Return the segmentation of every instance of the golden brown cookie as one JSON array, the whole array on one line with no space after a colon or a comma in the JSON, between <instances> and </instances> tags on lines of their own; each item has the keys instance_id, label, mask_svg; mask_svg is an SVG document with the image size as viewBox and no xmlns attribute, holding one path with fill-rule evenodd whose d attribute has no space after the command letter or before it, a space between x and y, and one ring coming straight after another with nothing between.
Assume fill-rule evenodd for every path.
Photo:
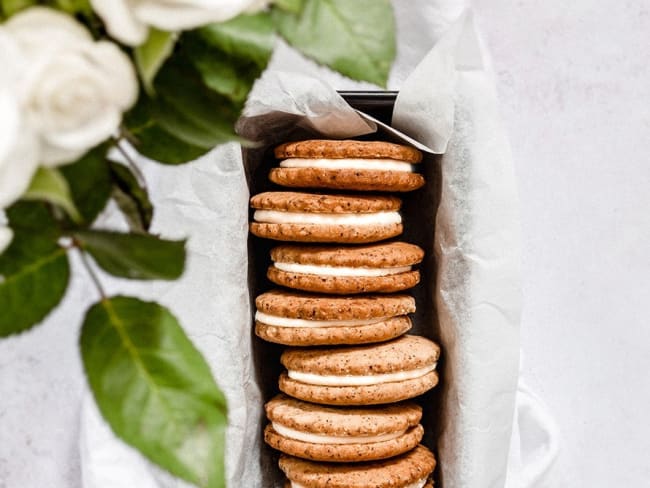
<instances>
[{"instance_id":1,"label":"golden brown cookie","mask_svg":"<svg viewBox=\"0 0 650 488\"><path fill-rule=\"evenodd\" d=\"M421 408L413 403L403 403L379 407L349 408L333 408L300 401L283 395L279 395L266 404L266 413L271 423L265 428L265 440L270 446L287 454L316 461L341 462L357 462L383 459L399 455L416 447L422 438L423 429L419 422L421 418Z\"/></svg>"},{"instance_id":2,"label":"golden brown cookie","mask_svg":"<svg viewBox=\"0 0 650 488\"><path fill-rule=\"evenodd\" d=\"M293 397L309 402L333 405L371 405L395 402L412 398L426 392L437 384L438 376L435 370L440 353L439 346L426 338L409 335L404 335L396 339L382 343L362 346L329 348L289 348L282 354L281 361L287 370L280 376L279 385L280 390Z\"/></svg>"},{"instance_id":3,"label":"golden brown cookie","mask_svg":"<svg viewBox=\"0 0 650 488\"><path fill-rule=\"evenodd\" d=\"M270 180L279 185L297 188L320 188L365 191L389 191L404 192L414 190L423 186L425 181L422 175L415 172L414 163L421 162L422 154L416 149L402 145L377 141L356 141L309 140L284 144L275 149L276 157L282 159L278 167L271 170L269 176Z\"/></svg>"},{"instance_id":4,"label":"golden brown cookie","mask_svg":"<svg viewBox=\"0 0 650 488\"><path fill-rule=\"evenodd\" d=\"M327 463L309 461L295 457L284 455L280 456L279 465L290 482L305 488L395 488L426 487L430 477L436 466L435 456L425 447L420 445L414 449L402 455L381 461L345 464Z\"/></svg>"},{"instance_id":5,"label":"golden brown cookie","mask_svg":"<svg viewBox=\"0 0 650 488\"><path fill-rule=\"evenodd\" d=\"M419 163L422 159L422 153L418 150L409 146L380 141L334 140L306 140L286 143L276 147L274 153L276 158L317 158L340 159L353 157L373 159L379 159L388 158L413 163Z\"/></svg>"},{"instance_id":6,"label":"golden brown cookie","mask_svg":"<svg viewBox=\"0 0 650 488\"><path fill-rule=\"evenodd\" d=\"M434 488L434 482L431 480L430 480L426 482L426 484L421 488ZM293 487L291 482L287 480L285 483L284 488L292 488L296 486L294 484Z\"/></svg>"},{"instance_id":7,"label":"golden brown cookie","mask_svg":"<svg viewBox=\"0 0 650 488\"><path fill-rule=\"evenodd\" d=\"M283 245L275 248L271 251L272 264L267 271L268 278L275 283L287 287L306 291L339 295L344 294L373 293L389 293L401 291L411 288L420 282L420 272L411 268L422 261L424 254L423 250L416 245L400 242L385 243L351 247L340 247Z\"/></svg>"},{"instance_id":8,"label":"golden brown cookie","mask_svg":"<svg viewBox=\"0 0 650 488\"><path fill-rule=\"evenodd\" d=\"M362 344L389 340L405 333L411 328L411 322L406 314L415 312L415 302L412 297L405 295L327 296L288 291L274 290L256 297L255 331L258 336L268 341L286 345L299 346L355 344Z\"/></svg>"},{"instance_id":9,"label":"golden brown cookie","mask_svg":"<svg viewBox=\"0 0 650 488\"><path fill-rule=\"evenodd\" d=\"M334 195L293 192L267 192L251 197L251 206L256 210L250 228L251 232L258 236L278 240L305 242L344 243L363 243L380 241L401 234L403 227L400 212L401 200L393 196L363 195Z\"/></svg>"}]
</instances>

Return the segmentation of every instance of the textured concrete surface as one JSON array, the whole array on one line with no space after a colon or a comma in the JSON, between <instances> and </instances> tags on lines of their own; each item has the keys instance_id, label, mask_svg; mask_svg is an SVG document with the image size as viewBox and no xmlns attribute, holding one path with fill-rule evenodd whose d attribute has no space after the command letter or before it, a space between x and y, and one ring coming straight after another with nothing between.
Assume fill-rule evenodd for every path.
<instances>
[{"instance_id":1,"label":"textured concrete surface","mask_svg":"<svg viewBox=\"0 0 650 488\"><path fill-rule=\"evenodd\" d=\"M565 438L561 461L568 471L567 487L646 486L650 475L650 434L646 412L650 404L648 320L650 316L650 161L650 5L646 0L594 1L475 0L478 21L493 57L504 120L510 132L521 194L524 240L525 306L522 333L525 377L539 390L557 420ZM83 304L96 298L86 277L77 276L65 304L42 326L31 333L0 342L0 488L76 488L80 486L77 445L79 405L84 385L76 344ZM395 87L430 43L417 11L428 2L398 1L402 42L398 67L391 81ZM300 63L285 55L282 63L297 68Z\"/></svg>"},{"instance_id":2,"label":"textured concrete surface","mask_svg":"<svg viewBox=\"0 0 650 488\"><path fill-rule=\"evenodd\" d=\"M650 430L646 415L650 404L648 318L650 314L650 157L650 5L646 0L620 1L609 0L537 1L477 0L475 4L482 30L493 57L504 119L510 134L520 188L524 242L524 312L522 328L524 375L538 389L556 418L564 436L563 463L571 470L566 487L647 486L650 475Z\"/></svg>"}]
</instances>

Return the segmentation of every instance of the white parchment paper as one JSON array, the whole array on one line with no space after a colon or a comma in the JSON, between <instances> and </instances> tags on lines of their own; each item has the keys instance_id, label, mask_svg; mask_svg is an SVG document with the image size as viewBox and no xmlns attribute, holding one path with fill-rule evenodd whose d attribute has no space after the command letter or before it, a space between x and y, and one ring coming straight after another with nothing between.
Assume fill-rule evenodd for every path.
<instances>
[{"instance_id":1,"label":"white parchment paper","mask_svg":"<svg viewBox=\"0 0 650 488\"><path fill-rule=\"evenodd\" d=\"M429 256L423 266L423 283L415 292L419 304L414 331L439 341L443 347L440 389L424 397L429 443L438 447L442 485L448 488L500 488L504 485L518 369L518 334L520 299L518 221L513 171L507 142L498 121L495 98L470 14L453 25L404 84L395 107L394 126L431 149L423 164L426 177L437 184L405 200L405 239L423 245ZM163 189L165 211L156 218L156 227L191 236L188 271L181 282L165 285L162 301L178 311L193 340L206 356L230 403L227 468L229 487L266 488L282 485L273 453L262 445L263 398L276 388L278 350L253 338L251 299L262 284L259 270L268 250L260 240L247 240L249 189L263 191L270 162L265 157L266 147L300 133L345 138L373 132L378 127L345 104L332 88L318 80L295 74L268 72L256 86L238 130L261 145L247 151L244 162L236 145L221 147L188 168L192 175L186 186L164 175L155 183ZM83 416L82 449L85 488L158 487L186 486L159 472L134 451L115 440L89 401ZM119 477L113 468L117 462L121 465Z\"/></svg>"}]
</instances>

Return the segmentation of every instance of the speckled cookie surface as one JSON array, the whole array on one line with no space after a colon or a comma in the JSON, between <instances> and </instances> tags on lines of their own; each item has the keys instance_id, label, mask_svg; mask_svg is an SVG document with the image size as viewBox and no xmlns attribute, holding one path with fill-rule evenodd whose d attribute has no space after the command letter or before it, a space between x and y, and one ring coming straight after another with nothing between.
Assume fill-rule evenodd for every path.
<instances>
[{"instance_id":1,"label":"speckled cookie surface","mask_svg":"<svg viewBox=\"0 0 650 488\"><path fill-rule=\"evenodd\" d=\"M402 242L393 242L389 243L349 247L281 245L271 250L272 261L279 262L334 266L382 268L401 267L420 263L424 256L424 252L418 245Z\"/></svg>"},{"instance_id":2,"label":"speckled cookie surface","mask_svg":"<svg viewBox=\"0 0 650 488\"><path fill-rule=\"evenodd\" d=\"M434 484L433 481L428 481L424 486L423 488L434 488ZM284 488L292 488L291 482L287 480L285 483ZM372 488L374 487L369 487Z\"/></svg>"},{"instance_id":3,"label":"speckled cookie surface","mask_svg":"<svg viewBox=\"0 0 650 488\"><path fill-rule=\"evenodd\" d=\"M294 346L360 344L386 341L405 333L413 326L406 314L415 312L415 299L407 295L327 296L279 290L274 290L256 297L256 307L258 312L275 317L313 321L378 320L374 323L361 325L332 326L328 325L318 326L312 325L303 327L274 325L266 323L261 319L256 319L255 332L261 338L271 342Z\"/></svg>"},{"instance_id":4,"label":"speckled cookie surface","mask_svg":"<svg viewBox=\"0 0 650 488\"><path fill-rule=\"evenodd\" d=\"M398 197L377 195L339 195L296 192L266 192L253 196L250 201L251 205L254 209L285 211L289 212L343 214L350 213L370 213L390 211L398 211L401 206L401 201Z\"/></svg>"},{"instance_id":5,"label":"speckled cookie surface","mask_svg":"<svg viewBox=\"0 0 650 488\"><path fill-rule=\"evenodd\" d=\"M274 448L288 454L317 461L354 462L383 459L397 455L412 449L419 444L423 434L423 428L419 424L421 417L421 407L412 403L404 403L382 407L348 408L332 408L300 401L280 394L266 405L267 417L274 423L267 426L265 430L265 441ZM314 435L342 437L347 439L347 443L315 443L284 436L275 430L274 425L279 425L300 432ZM369 436L380 436L390 434L399 434L397 438L368 442L363 441Z\"/></svg>"},{"instance_id":6,"label":"speckled cookie surface","mask_svg":"<svg viewBox=\"0 0 650 488\"><path fill-rule=\"evenodd\" d=\"M393 159L413 163L419 163L422 159L422 153L418 150L409 146L380 141L334 140L315 139L286 143L276 147L274 153L277 158L315 158L338 159L350 158Z\"/></svg>"},{"instance_id":7,"label":"speckled cookie surface","mask_svg":"<svg viewBox=\"0 0 650 488\"><path fill-rule=\"evenodd\" d=\"M259 237L282 241L316 243L335 243L354 244L375 242L398 236L403 232L403 225L399 223L378 225L366 225L362 226L342 225L294 224L285 224L251 222L250 227L250 232Z\"/></svg>"},{"instance_id":8,"label":"speckled cookie surface","mask_svg":"<svg viewBox=\"0 0 650 488\"><path fill-rule=\"evenodd\" d=\"M406 316L398 316L376 323L365 325L326 327L285 327L269 325L256 320L255 327L255 332L258 337L270 342L292 346L351 345L372 343L386 341L399 336L409 331L412 326L411 320Z\"/></svg>"},{"instance_id":9,"label":"speckled cookie surface","mask_svg":"<svg viewBox=\"0 0 650 488\"><path fill-rule=\"evenodd\" d=\"M291 429L315 434L339 436L363 436L378 435L402 431L419 424L422 416L422 408L414 402L404 402L396 404L378 407L346 408L334 408L302 401L280 394L265 404L265 410L268 418L273 422L277 422Z\"/></svg>"},{"instance_id":10,"label":"speckled cookie surface","mask_svg":"<svg viewBox=\"0 0 650 488\"><path fill-rule=\"evenodd\" d=\"M405 372L428 367L437 362L440 352L439 346L423 337L406 335L385 343L361 346L329 348L290 348L281 355L281 362L286 368L295 372L328 376L366 376ZM327 386L308 383L289 377L287 372L282 373L279 380L279 389L288 395L306 401L331 405L370 405L390 403L413 398L426 392L438 383L438 375L435 370L415 378L392 381L372 385L358 386Z\"/></svg>"},{"instance_id":11,"label":"speckled cookie surface","mask_svg":"<svg viewBox=\"0 0 650 488\"><path fill-rule=\"evenodd\" d=\"M436 386L438 382L438 373L434 371L421 377L408 380L365 386L324 386L307 384L289 378L286 372L281 374L279 381L279 390L291 396L306 401L328 405L352 406L367 405L376 405L396 402L411 399L423 394Z\"/></svg>"},{"instance_id":12,"label":"speckled cookie surface","mask_svg":"<svg viewBox=\"0 0 650 488\"><path fill-rule=\"evenodd\" d=\"M274 262L283 263L362 268L392 268L416 265L423 260L424 251L416 245L402 242L350 247L281 245L271 250L271 257ZM406 290L420 282L420 272L415 270L383 276L355 276L310 274L285 271L271 265L267 272L267 277L276 284L290 288L307 291L332 294L391 293Z\"/></svg>"},{"instance_id":13,"label":"speckled cookie surface","mask_svg":"<svg viewBox=\"0 0 650 488\"><path fill-rule=\"evenodd\" d=\"M256 306L258 311L271 315L290 318L313 320L337 320L366 319L397 316L415 312L415 301L413 297L406 295L373 295L346 297L317 295L280 290L274 290L261 294L256 299Z\"/></svg>"},{"instance_id":14,"label":"speckled cookie surface","mask_svg":"<svg viewBox=\"0 0 650 488\"><path fill-rule=\"evenodd\" d=\"M264 436L265 442L275 449L287 454L315 461L340 462L356 462L380 460L392 457L408 451L418 445L424 435L423 427L419 425L408 429L404 434L394 439L370 443L332 444L311 443L285 437L277 433L271 424L265 428Z\"/></svg>"},{"instance_id":15,"label":"speckled cookie surface","mask_svg":"<svg viewBox=\"0 0 650 488\"><path fill-rule=\"evenodd\" d=\"M440 357L440 347L435 343L421 336L406 335L385 343L354 347L316 348L289 348L281 356L281 364L289 370L324 375L362 375L385 374L420 369L435 364Z\"/></svg>"},{"instance_id":16,"label":"speckled cookie surface","mask_svg":"<svg viewBox=\"0 0 650 488\"><path fill-rule=\"evenodd\" d=\"M282 455L279 461L279 466L289 480L298 483L307 488L405 488L412 484L429 477L435 468L436 462L434 455L426 448L421 445L411 451L388 460L362 463L342 464L313 462L290 456Z\"/></svg>"},{"instance_id":17,"label":"speckled cookie surface","mask_svg":"<svg viewBox=\"0 0 650 488\"><path fill-rule=\"evenodd\" d=\"M294 188L308 188L365 191L382 191L406 192L415 190L425 185L425 179L420 173L384 170L354 169L350 168L336 169L314 168L281 168L272 168L269 174L269 179L279 185Z\"/></svg>"}]
</instances>

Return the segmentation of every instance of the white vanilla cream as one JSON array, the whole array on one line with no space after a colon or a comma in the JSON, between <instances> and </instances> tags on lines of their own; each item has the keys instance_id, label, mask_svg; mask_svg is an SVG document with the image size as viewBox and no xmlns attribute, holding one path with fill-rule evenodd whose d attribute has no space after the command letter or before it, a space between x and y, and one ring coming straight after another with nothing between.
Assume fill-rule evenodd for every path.
<instances>
[{"instance_id":1,"label":"white vanilla cream","mask_svg":"<svg viewBox=\"0 0 650 488\"><path fill-rule=\"evenodd\" d=\"M404 487L405 488L423 488L427 482L428 481L427 478L422 479L412 484L410 484Z\"/></svg>"},{"instance_id":2,"label":"white vanilla cream","mask_svg":"<svg viewBox=\"0 0 650 488\"><path fill-rule=\"evenodd\" d=\"M402 488L423 488L427 482L427 478L425 478L414 483L407 485L406 485ZM307 488L303 485L295 482L290 482L290 484L291 488Z\"/></svg>"},{"instance_id":3,"label":"white vanilla cream","mask_svg":"<svg viewBox=\"0 0 650 488\"><path fill-rule=\"evenodd\" d=\"M328 276L370 277L376 277L394 275L411 271L412 266L407 266L388 268L347 267L322 265L313 265L293 263L274 262L274 266L278 269L286 272L315 275Z\"/></svg>"},{"instance_id":4,"label":"white vanilla cream","mask_svg":"<svg viewBox=\"0 0 650 488\"><path fill-rule=\"evenodd\" d=\"M390 433L371 436L336 436L307 433L295 430L274 422L272 424L274 430L280 435L284 437L293 439L304 442L315 444L334 444L338 445L351 444L365 444L388 441L398 438L404 434L406 430L399 431Z\"/></svg>"},{"instance_id":5,"label":"white vanilla cream","mask_svg":"<svg viewBox=\"0 0 650 488\"><path fill-rule=\"evenodd\" d=\"M406 162L393 159L348 158L342 159L313 159L291 158L282 161L279 166L283 168L309 168L332 169L348 169L371 170L393 171L404 172L413 172L414 168L412 164Z\"/></svg>"},{"instance_id":6,"label":"white vanilla cream","mask_svg":"<svg viewBox=\"0 0 650 488\"><path fill-rule=\"evenodd\" d=\"M386 211L370 213L321 213L299 212L292 212L272 210L257 210L254 214L254 220L263 223L286 224L306 224L329 225L343 225L358 226L381 225L398 224L402 222L401 215L396 211Z\"/></svg>"},{"instance_id":7,"label":"white vanilla cream","mask_svg":"<svg viewBox=\"0 0 650 488\"><path fill-rule=\"evenodd\" d=\"M311 320L283 317L266 314L256 310L255 320L265 324L281 327L305 327L309 328L322 327L333 327L360 326L374 324L388 320L391 317L382 317L366 319L332 320Z\"/></svg>"},{"instance_id":8,"label":"white vanilla cream","mask_svg":"<svg viewBox=\"0 0 650 488\"><path fill-rule=\"evenodd\" d=\"M323 375L312 373L306 373L292 370L288 370L288 377L303 383L322 386L365 386L402 381L419 378L435 370L437 363L433 363L432 365L417 369L392 373L369 375Z\"/></svg>"}]
</instances>

